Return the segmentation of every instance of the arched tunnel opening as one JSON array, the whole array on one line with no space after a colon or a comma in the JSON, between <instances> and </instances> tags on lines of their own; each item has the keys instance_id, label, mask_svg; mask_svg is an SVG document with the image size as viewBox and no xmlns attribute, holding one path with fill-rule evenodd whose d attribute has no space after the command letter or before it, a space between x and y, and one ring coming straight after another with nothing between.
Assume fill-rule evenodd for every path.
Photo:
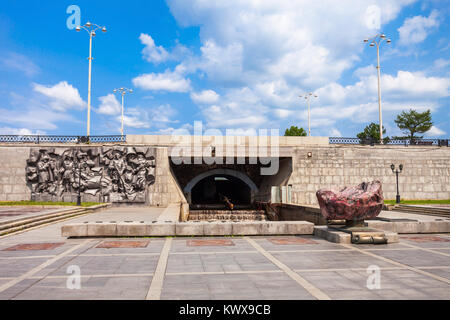
<instances>
[{"instance_id":1,"label":"arched tunnel opening","mask_svg":"<svg viewBox=\"0 0 450 320\"><path fill-rule=\"evenodd\" d=\"M242 207L250 208L252 203L252 197L251 188L244 182L238 178L228 175L212 175L201 180L192 188L191 195L191 202L192 206L197 208L201 207L212 208L224 208L228 207L228 209L232 203L233 208L244 208Z\"/></svg>"}]
</instances>

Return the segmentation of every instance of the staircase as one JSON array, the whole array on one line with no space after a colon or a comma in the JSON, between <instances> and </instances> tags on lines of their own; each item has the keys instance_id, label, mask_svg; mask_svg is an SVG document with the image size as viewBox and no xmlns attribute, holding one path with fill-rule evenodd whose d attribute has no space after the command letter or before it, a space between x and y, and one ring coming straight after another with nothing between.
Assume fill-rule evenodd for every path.
<instances>
[{"instance_id":1,"label":"staircase","mask_svg":"<svg viewBox=\"0 0 450 320\"><path fill-rule=\"evenodd\" d=\"M392 210L394 211L405 212L415 214L427 215L444 217L449 218L450 218L450 207L435 207L427 206L409 205L405 205L399 204L401 205L395 205Z\"/></svg>"},{"instance_id":2,"label":"staircase","mask_svg":"<svg viewBox=\"0 0 450 320\"><path fill-rule=\"evenodd\" d=\"M28 229L38 226L74 217L91 213L109 206L109 204L102 204L95 206L89 207L64 209L57 212L49 213L36 216L23 218L1 222L0 223L0 237L17 232Z\"/></svg>"}]
</instances>

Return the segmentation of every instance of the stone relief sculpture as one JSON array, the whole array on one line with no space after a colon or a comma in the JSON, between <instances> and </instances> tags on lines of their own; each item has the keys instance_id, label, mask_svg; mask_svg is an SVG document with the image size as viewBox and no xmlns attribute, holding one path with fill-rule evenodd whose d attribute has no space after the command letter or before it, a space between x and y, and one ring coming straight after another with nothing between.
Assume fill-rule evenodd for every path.
<instances>
[{"instance_id":1,"label":"stone relief sculpture","mask_svg":"<svg viewBox=\"0 0 450 320\"><path fill-rule=\"evenodd\" d=\"M68 149L52 148L32 148L26 169L27 181L31 189L32 198L36 200L42 200L73 201L79 190L83 193L85 199L89 199L93 201L112 202L145 202L147 187L155 182L155 149L142 147L113 147L72 148Z\"/></svg>"}]
</instances>

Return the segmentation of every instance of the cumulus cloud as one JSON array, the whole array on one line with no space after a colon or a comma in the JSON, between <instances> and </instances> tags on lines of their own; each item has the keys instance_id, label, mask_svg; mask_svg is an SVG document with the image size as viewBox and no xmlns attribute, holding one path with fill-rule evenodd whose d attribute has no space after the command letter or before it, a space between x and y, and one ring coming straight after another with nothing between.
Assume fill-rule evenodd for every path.
<instances>
[{"instance_id":1,"label":"cumulus cloud","mask_svg":"<svg viewBox=\"0 0 450 320\"><path fill-rule=\"evenodd\" d=\"M144 74L137 77L133 79L133 84L137 87L145 90L158 91L181 92L187 92L191 90L190 80L183 77L183 75L177 70L173 71L167 70L163 73L156 73Z\"/></svg>"},{"instance_id":2,"label":"cumulus cloud","mask_svg":"<svg viewBox=\"0 0 450 320\"><path fill-rule=\"evenodd\" d=\"M197 93L196 92L192 92L190 96L192 100L193 101L198 104L212 104L217 103L220 97L215 91L211 90L205 90Z\"/></svg>"},{"instance_id":3,"label":"cumulus cloud","mask_svg":"<svg viewBox=\"0 0 450 320\"><path fill-rule=\"evenodd\" d=\"M428 17L421 16L417 16L410 18L406 19L403 24L398 30L400 38L399 43L403 45L414 44L422 42L426 39L429 33L435 28L439 27L439 21L438 19L439 15L437 10L433 10Z\"/></svg>"},{"instance_id":4,"label":"cumulus cloud","mask_svg":"<svg viewBox=\"0 0 450 320\"><path fill-rule=\"evenodd\" d=\"M150 35L142 33L139 38L141 42L141 43L145 45L145 47L142 52L143 56L148 62L159 63L166 61L169 57L169 53L161 46L156 46L154 40Z\"/></svg>"},{"instance_id":5,"label":"cumulus cloud","mask_svg":"<svg viewBox=\"0 0 450 320\"><path fill-rule=\"evenodd\" d=\"M199 26L201 46L199 54L183 60L180 65L186 74L195 73L207 80L212 85L223 88L220 97L216 101L208 103L196 101L209 126L234 128L239 127L250 128L279 126L280 122L294 120L304 122L307 118L305 108L297 96L303 92L329 86L326 91L331 91L333 103L322 101L326 107L335 107L337 99L343 104L351 95L348 91L367 91L372 89L370 80L367 88L347 88L338 84L343 72L353 67L364 47L361 40L374 32L374 25L368 23L368 8L379 8L376 22L382 26L396 18L403 7L415 0L401 0L393 2L385 0L331 1L326 2L309 0L301 1L280 0L276 2L264 1L244 1L232 0L224 2L207 2L200 0L194 0L188 3L182 0L168 0L169 8L179 24L185 27ZM329 112L319 119L324 124L333 124L333 112ZM357 112L358 106L352 102L353 107L347 112ZM358 105L372 102L365 97ZM190 96L195 101L197 92Z\"/></svg>"},{"instance_id":6,"label":"cumulus cloud","mask_svg":"<svg viewBox=\"0 0 450 320\"><path fill-rule=\"evenodd\" d=\"M57 84L53 86L47 86L39 84L33 84L33 90L43 95L49 99L49 104L52 109L59 111L65 111L69 109L83 109L86 104L82 99L79 93L78 89L75 88L66 81L62 81Z\"/></svg>"},{"instance_id":7,"label":"cumulus cloud","mask_svg":"<svg viewBox=\"0 0 450 320\"><path fill-rule=\"evenodd\" d=\"M7 135L45 135L46 133L45 131L37 130L33 131L27 128L18 128L4 127L0 127L0 134Z\"/></svg>"},{"instance_id":8,"label":"cumulus cloud","mask_svg":"<svg viewBox=\"0 0 450 320\"><path fill-rule=\"evenodd\" d=\"M429 130L429 131L424 134L427 137L437 137L442 136L446 134L446 132L434 126Z\"/></svg>"},{"instance_id":9,"label":"cumulus cloud","mask_svg":"<svg viewBox=\"0 0 450 320\"><path fill-rule=\"evenodd\" d=\"M114 94L109 94L106 96L100 97L99 99L101 103L97 111L98 113L108 115L116 115L120 113L121 113L121 103L119 102Z\"/></svg>"}]
</instances>

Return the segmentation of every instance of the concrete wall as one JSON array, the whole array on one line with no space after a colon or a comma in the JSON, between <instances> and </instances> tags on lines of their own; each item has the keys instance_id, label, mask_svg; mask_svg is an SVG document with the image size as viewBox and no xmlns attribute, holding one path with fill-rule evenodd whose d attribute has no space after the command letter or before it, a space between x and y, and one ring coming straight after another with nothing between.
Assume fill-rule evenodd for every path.
<instances>
[{"instance_id":1,"label":"concrete wall","mask_svg":"<svg viewBox=\"0 0 450 320\"><path fill-rule=\"evenodd\" d=\"M31 192L26 183L26 161L29 157L30 149L29 147L0 147L0 201L10 201L31 200Z\"/></svg>"},{"instance_id":2,"label":"concrete wall","mask_svg":"<svg viewBox=\"0 0 450 320\"><path fill-rule=\"evenodd\" d=\"M172 203L179 203L181 204L186 202L183 194L171 170L169 162L168 149L166 148L156 148L156 160L155 183L148 188L148 198L150 206L157 206L166 207Z\"/></svg>"},{"instance_id":3,"label":"concrete wall","mask_svg":"<svg viewBox=\"0 0 450 320\"><path fill-rule=\"evenodd\" d=\"M450 147L435 147L374 146L305 146L292 147L292 173L289 179L282 181L284 185L292 185L292 202L298 204L317 204L315 193L320 188L338 187L348 185L355 185L365 181L379 179L383 184L384 195L386 199L395 199L396 192L395 177L390 168L391 163L404 165L404 171L400 175L400 193L403 199L450 199ZM30 146L0 146L0 201L9 201L30 200L32 194L26 184L26 161L29 156ZM166 207L170 203L185 203L185 199L176 181L169 165L168 148L158 147L156 160L156 183L148 189L150 205ZM312 152L312 158L307 157L308 152Z\"/></svg>"},{"instance_id":4,"label":"concrete wall","mask_svg":"<svg viewBox=\"0 0 450 320\"><path fill-rule=\"evenodd\" d=\"M396 165L403 164L405 169L399 176L399 186L402 199L450 199L450 147L433 147L377 146L373 147L367 146L345 146L331 145L327 147L296 147L293 151L293 172L287 184L292 184L292 195L293 203L302 204L317 204L315 193L317 189L324 188L356 185L364 181L379 179L383 184L384 199L395 199L396 193L396 179L390 168L391 163ZM307 157L308 152L312 152L312 158Z\"/></svg>"}]
</instances>

